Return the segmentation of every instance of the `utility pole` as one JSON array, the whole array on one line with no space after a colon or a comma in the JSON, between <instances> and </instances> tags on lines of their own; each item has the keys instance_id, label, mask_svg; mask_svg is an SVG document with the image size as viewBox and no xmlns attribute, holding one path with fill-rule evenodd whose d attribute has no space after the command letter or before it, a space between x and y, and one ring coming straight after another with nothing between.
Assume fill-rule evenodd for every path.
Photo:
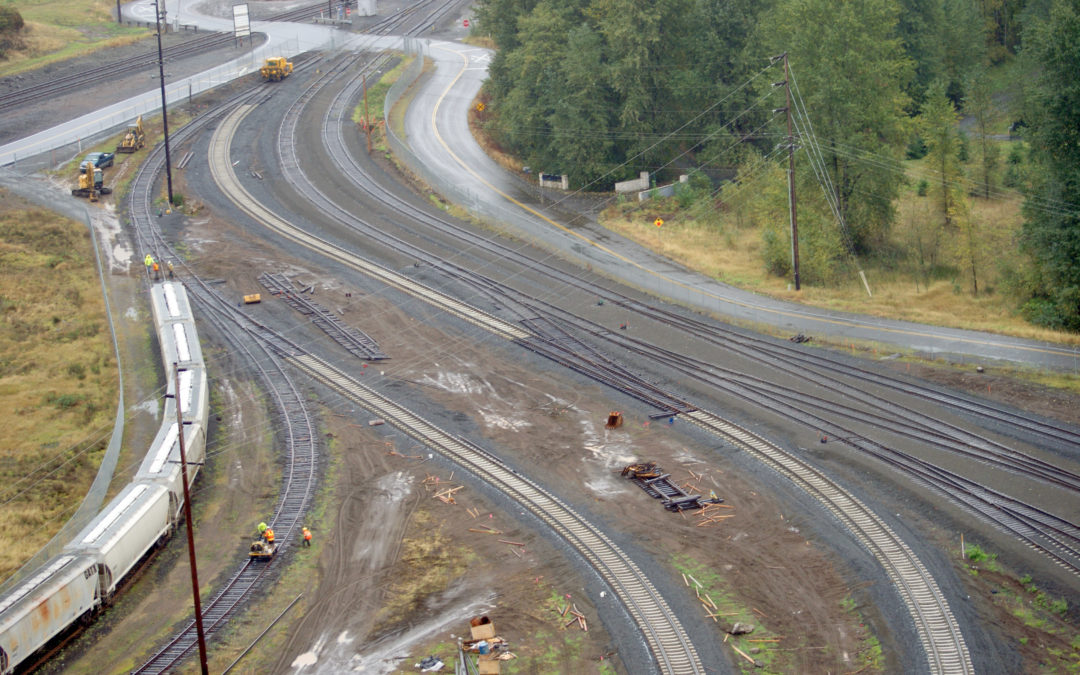
<instances>
[{"instance_id":1,"label":"utility pole","mask_svg":"<svg viewBox=\"0 0 1080 675\"><path fill-rule=\"evenodd\" d=\"M158 55L159 74L163 122L165 151L166 157L167 191L169 206L173 206L174 202L172 183L170 147L167 117L167 106L164 75L161 22L162 24L163 14L160 10L158 0L155 0L155 9L157 33Z\"/></svg>"},{"instance_id":2,"label":"utility pole","mask_svg":"<svg viewBox=\"0 0 1080 675\"><path fill-rule=\"evenodd\" d=\"M772 86L784 85L786 96L786 106L782 109L776 109L772 112L785 111L787 116L787 143L789 158L788 178L792 260L794 285L796 292L801 289L800 282L797 219L796 197L795 192L795 171L794 152L796 147L792 121L792 103L788 62L788 55L787 52L772 58L771 63L782 59L784 64L784 81L776 83Z\"/></svg>"},{"instance_id":3,"label":"utility pole","mask_svg":"<svg viewBox=\"0 0 1080 675\"><path fill-rule=\"evenodd\" d=\"M180 385L180 370L174 361L175 383L175 399L183 490L184 496L184 511L187 527L187 538L191 575L195 617L201 669L202 675L208 675L208 666L204 633L202 619L193 530L193 524L187 470L186 452L182 414L182 399Z\"/></svg>"},{"instance_id":4,"label":"utility pole","mask_svg":"<svg viewBox=\"0 0 1080 675\"><path fill-rule=\"evenodd\" d=\"M369 117L366 82L367 76L365 75L363 79L364 113L364 123L367 140L367 152L370 156L372 150L371 127L371 121Z\"/></svg>"}]
</instances>

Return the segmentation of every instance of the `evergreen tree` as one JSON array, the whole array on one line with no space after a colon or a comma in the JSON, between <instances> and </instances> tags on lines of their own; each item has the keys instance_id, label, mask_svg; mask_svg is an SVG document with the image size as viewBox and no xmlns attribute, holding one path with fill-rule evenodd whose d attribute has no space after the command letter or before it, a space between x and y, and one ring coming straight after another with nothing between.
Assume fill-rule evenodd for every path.
<instances>
[{"instance_id":1,"label":"evergreen tree","mask_svg":"<svg viewBox=\"0 0 1080 675\"><path fill-rule=\"evenodd\" d=\"M994 176L1000 162L1000 146L990 138L993 107L990 89L985 77L972 77L966 89L968 94L964 105L965 109L974 119L977 136L976 141L979 147L980 181L984 198L989 198L993 185Z\"/></svg>"},{"instance_id":2,"label":"evergreen tree","mask_svg":"<svg viewBox=\"0 0 1080 675\"><path fill-rule=\"evenodd\" d=\"M894 216L894 203L902 178L898 157L907 138L905 109L910 100L904 91L913 71L897 33L900 8L896 0L850 0L839 3L828 0L781 0L764 19L760 27L760 43L769 48L762 56L786 51L816 132L844 222L848 225L856 254L868 251L885 240Z\"/></svg>"},{"instance_id":3,"label":"evergreen tree","mask_svg":"<svg viewBox=\"0 0 1080 675\"><path fill-rule=\"evenodd\" d=\"M1026 90L1025 134L1031 145L1032 187L1024 206L1025 222L1022 233L1022 248L1031 256L1030 295L1024 309L1031 320L1051 327L1080 330L1080 69L1080 8L1075 1L1054 3L1046 20L1040 20L1025 29L1024 54L1032 71L1038 73Z\"/></svg>"},{"instance_id":4,"label":"evergreen tree","mask_svg":"<svg viewBox=\"0 0 1080 675\"><path fill-rule=\"evenodd\" d=\"M943 225L947 229L953 225L953 220L963 195L963 189L959 182L963 177L958 157L961 141L957 125L959 116L951 100L947 97L944 84L937 81L928 90L926 100L923 104L918 124L921 136L925 141L927 148L927 167L935 172L935 191L941 211Z\"/></svg>"}]
</instances>

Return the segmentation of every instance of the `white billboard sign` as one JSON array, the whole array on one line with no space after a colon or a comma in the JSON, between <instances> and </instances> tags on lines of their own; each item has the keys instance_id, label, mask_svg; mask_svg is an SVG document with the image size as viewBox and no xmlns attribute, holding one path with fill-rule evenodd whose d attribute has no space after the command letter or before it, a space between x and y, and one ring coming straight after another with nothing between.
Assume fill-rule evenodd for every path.
<instances>
[{"instance_id":1,"label":"white billboard sign","mask_svg":"<svg viewBox=\"0 0 1080 675\"><path fill-rule=\"evenodd\" d=\"M242 38L250 35L250 22L247 4L233 5L234 35L237 38Z\"/></svg>"}]
</instances>

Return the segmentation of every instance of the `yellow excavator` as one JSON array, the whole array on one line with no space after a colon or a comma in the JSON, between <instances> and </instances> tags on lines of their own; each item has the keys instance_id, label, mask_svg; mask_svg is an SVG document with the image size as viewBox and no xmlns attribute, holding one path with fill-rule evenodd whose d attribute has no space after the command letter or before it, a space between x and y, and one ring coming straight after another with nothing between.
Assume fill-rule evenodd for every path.
<instances>
[{"instance_id":1,"label":"yellow excavator","mask_svg":"<svg viewBox=\"0 0 1080 675\"><path fill-rule=\"evenodd\" d=\"M134 124L130 126L121 142L115 149L115 153L131 154L144 147L145 141L145 136L142 124L141 114L136 120Z\"/></svg>"},{"instance_id":2,"label":"yellow excavator","mask_svg":"<svg viewBox=\"0 0 1080 675\"><path fill-rule=\"evenodd\" d=\"M283 57L271 57L266 59L265 63L260 69L260 73L265 80L270 81L279 81L290 75L293 71L293 63L287 60Z\"/></svg>"},{"instance_id":3,"label":"yellow excavator","mask_svg":"<svg viewBox=\"0 0 1080 675\"><path fill-rule=\"evenodd\" d=\"M72 195L85 198L89 198L91 202L97 202L100 195L104 195L111 194L112 190L103 185L103 170L99 167L88 167L86 171L79 174L78 179L79 187L72 189Z\"/></svg>"}]
</instances>

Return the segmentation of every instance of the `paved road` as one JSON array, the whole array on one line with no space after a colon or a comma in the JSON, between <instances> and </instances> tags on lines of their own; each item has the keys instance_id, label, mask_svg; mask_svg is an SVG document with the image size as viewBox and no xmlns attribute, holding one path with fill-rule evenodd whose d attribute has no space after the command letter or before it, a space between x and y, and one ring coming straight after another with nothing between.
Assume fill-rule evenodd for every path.
<instances>
[{"instance_id":1,"label":"paved road","mask_svg":"<svg viewBox=\"0 0 1080 675\"><path fill-rule=\"evenodd\" d=\"M1080 351L1061 345L819 309L768 298L708 279L606 230L578 214L568 214L556 206L538 204L538 190L510 175L485 155L466 128L466 113L485 76L491 52L454 43L430 42L428 52L438 65L410 106L406 119L407 141L423 165L417 168L432 177L452 198L530 237L542 238L602 272L664 297L736 320L772 325L785 332L827 335L836 340L870 341L927 354L977 362L1000 361L1029 364L1046 369L1077 372L1080 368Z\"/></svg>"},{"instance_id":2,"label":"paved road","mask_svg":"<svg viewBox=\"0 0 1080 675\"><path fill-rule=\"evenodd\" d=\"M783 332L828 336L837 341L871 341L924 354L977 362L1004 361L1064 372L1080 372L1080 351L1060 345L825 310L772 299L725 285L688 270L598 226L595 222L543 198L536 188L507 173L484 154L467 129L466 114L487 73L490 51L452 42L414 39L436 63L434 74L424 80L421 93L413 98L406 117L406 140L417 156L416 170L438 185L446 195L526 236L542 239L601 272L663 297L735 320L771 325ZM240 58L206 72L167 84L167 97L172 102L255 70L269 53L288 56L319 48L401 48L401 38L371 38L311 24L254 22L251 29L268 34L267 43ZM34 136L0 147L0 167L106 130L119 128L138 115L159 110L160 90L154 89ZM231 20L198 14L196 7L183 9L183 23L197 24L201 29L231 30ZM153 19L153 1L141 0L124 6L125 16L142 21ZM166 0L169 12L177 12L180 0Z\"/></svg>"},{"instance_id":3,"label":"paved road","mask_svg":"<svg viewBox=\"0 0 1080 675\"><path fill-rule=\"evenodd\" d=\"M349 38L348 34L333 28L301 23L276 23L252 21L251 31L267 33L267 42L235 59L193 76L166 82L166 97L170 105L258 70L268 55L289 57L308 51L338 47ZM161 89L155 83L143 92L62 124L0 147L0 168L43 153L88 139L102 133L116 133L140 115L159 113L161 105ZM197 8L185 6L182 15L183 23L198 25L200 30L231 32L233 21L197 13ZM124 18L145 23L154 21L154 0L138 0L122 6ZM168 16L174 16L180 5L180 0L166 0Z\"/></svg>"}]
</instances>

